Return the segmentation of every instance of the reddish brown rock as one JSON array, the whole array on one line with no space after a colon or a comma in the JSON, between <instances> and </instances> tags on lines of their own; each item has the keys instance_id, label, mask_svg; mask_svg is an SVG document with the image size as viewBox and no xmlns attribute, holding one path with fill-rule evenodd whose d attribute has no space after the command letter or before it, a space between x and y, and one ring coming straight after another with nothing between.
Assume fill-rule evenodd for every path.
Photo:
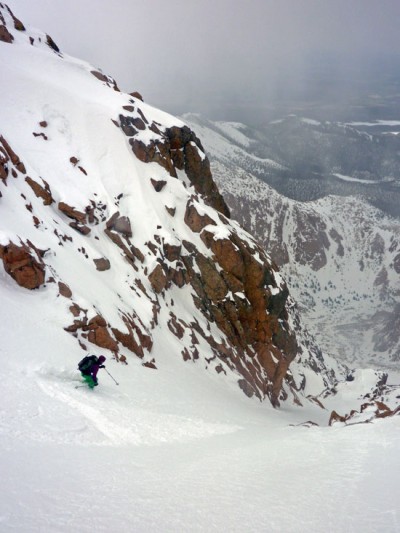
<instances>
[{"instance_id":1,"label":"reddish brown rock","mask_svg":"<svg viewBox=\"0 0 400 533\"><path fill-rule=\"evenodd\" d=\"M144 121L139 117L133 117L132 120L133 126L139 130L143 130L142 131L146 129L146 125Z\"/></svg>"},{"instance_id":2,"label":"reddish brown rock","mask_svg":"<svg viewBox=\"0 0 400 533\"><path fill-rule=\"evenodd\" d=\"M102 348L108 349L115 352L118 350L118 345L116 341L112 338L107 328L100 327L90 331L88 335L88 341Z\"/></svg>"},{"instance_id":3,"label":"reddish brown rock","mask_svg":"<svg viewBox=\"0 0 400 533\"><path fill-rule=\"evenodd\" d=\"M130 221L128 217L124 216L120 216L120 212L116 212L107 222L106 225L107 229L115 231L127 237L132 237L132 230Z\"/></svg>"},{"instance_id":4,"label":"reddish brown rock","mask_svg":"<svg viewBox=\"0 0 400 533\"><path fill-rule=\"evenodd\" d=\"M152 178L151 177L151 182L156 192L160 192L163 189L167 182L164 180L156 180Z\"/></svg>"},{"instance_id":5,"label":"reddish brown rock","mask_svg":"<svg viewBox=\"0 0 400 533\"><path fill-rule=\"evenodd\" d=\"M131 93L129 93L130 95L131 96L140 100L143 101L143 97L142 96L139 92L135 91Z\"/></svg>"},{"instance_id":6,"label":"reddish brown rock","mask_svg":"<svg viewBox=\"0 0 400 533\"><path fill-rule=\"evenodd\" d=\"M132 235L132 231L131 224L129 218L125 216L120 216L122 217L117 218L114 223L112 228L113 230L126 236L127 237L131 237Z\"/></svg>"},{"instance_id":7,"label":"reddish brown rock","mask_svg":"<svg viewBox=\"0 0 400 533\"><path fill-rule=\"evenodd\" d=\"M170 318L168 322L168 327L173 334L179 339L182 339L184 335L185 329L181 323L178 320L175 314L171 312L170 314Z\"/></svg>"},{"instance_id":8,"label":"reddish brown rock","mask_svg":"<svg viewBox=\"0 0 400 533\"><path fill-rule=\"evenodd\" d=\"M21 161L17 154L13 151L8 143L3 136L0 136L0 143L3 145L4 149L8 156L11 160L16 169L23 174L26 174L26 170L24 165Z\"/></svg>"},{"instance_id":9,"label":"reddish brown rock","mask_svg":"<svg viewBox=\"0 0 400 533\"><path fill-rule=\"evenodd\" d=\"M168 281L170 281L180 288L184 286L186 283L186 270L182 269L176 270L178 269L170 268L168 270Z\"/></svg>"},{"instance_id":10,"label":"reddish brown rock","mask_svg":"<svg viewBox=\"0 0 400 533\"><path fill-rule=\"evenodd\" d=\"M143 142L135 138L131 138L129 141L133 152L139 160L145 163L156 162L166 170L172 177L176 177L176 171L171 158L168 145L161 141L153 140L147 145Z\"/></svg>"},{"instance_id":11,"label":"reddish brown rock","mask_svg":"<svg viewBox=\"0 0 400 533\"><path fill-rule=\"evenodd\" d=\"M213 219L207 215L200 215L197 210L194 204L189 200L186 207L185 215L184 220L185 222L193 232L198 233L206 226L211 224L212 225L216 225Z\"/></svg>"},{"instance_id":12,"label":"reddish brown rock","mask_svg":"<svg viewBox=\"0 0 400 533\"><path fill-rule=\"evenodd\" d=\"M138 132L137 128L135 127L133 117L120 114L119 116L119 120L118 124L121 128L125 135L129 137L135 136Z\"/></svg>"},{"instance_id":13,"label":"reddish brown rock","mask_svg":"<svg viewBox=\"0 0 400 533\"><path fill-rule=\"evenodd\" d=\"M95 259L93 260L98 271L105 271L110 269L111 267L110 261L108 259L104 258L98 258L100 259Z\"/></svg>"},{"instance_id":14,"label":"reddish brown rock","mask_svg":"<svg viewBox=\"0 0 400 533\"><path fill-rule=\"evenodd\" d=\"M201 273L202 281L204 285L204 289L209 299L214 302L217 302L225 298L229 289L216 268L214 262L200 254L197 254L196 261Z\"/></svg>"},{"instance_id":15,"label":"reddish brown rock","mask_svg":"<svg viewBox=\"0 0 400 533\"><path fill-rule=\"evenodd\" d=\"M239 247L230 240L228 239L214 239L214 234L205 230L201 234L201 238L208 248L210 248L217 258L220 265L225 271L231 274L240 280L244 278L245 265L242 253Z\"/></svg>"},{"instance_id":16,"label":"reddish brown rock","mask_svg":"<svg viewBox=\"0 0 400 533\"><path fill-rule=\"evenodd\" d=\"M200 141L194 133L186 126L180 128L176 126L166 129L165 134L169 142L170 156L177 168L184 169L195 190L205 198L206 202L224 215L229 218L230 215L229 210L212 177L208 158L204 154L204 149Z\"/></svg>"},{"instance_id":17,"label":"reddish brown rock","mask_svg":"<svg viewBox=\"0 0 400 533\"><path fill-rule=\"evenodd\" d=\"M183 149L171 149L170 154L171 152L171 158L173 163L175 167L176 168L180 170L184 170L185 158L184 152Z\"/></svg>"},{"instance_id":18,"label":"reddish brown rock","mask_svg":"<svg viewBox=\"0 0 400 533\"><path fill-rule=\"evenodd\" d=\"M42 199L44 205L50 205L54 202L49 185L46 181L42 179L43 184L44 182L44 187L28 176L24 179L32 189L37 197Z\"/></svg>"},{"instance_id":19,"label":"reddish brown rock","mask_svg":"<svg viewBox=\"0 0 400 533\"><path fill-rule=\"evenodd\" d=\"M91 71L91 74L96 77L96 78L102 82L106 83L106 85L118 92L120 92L120 91L115 80L110 76L108 76L98 71Z\"/></svg>"},{"instance_id":20,"label":"reddish brown rock","mask_svg":"<svg viewBox=\"0 0 400 533\"><path fill-rule=\"evenodd\" d=\"M157 367L153 358L151 361L145 362L141 365L147 368L153 369L157 369Z\"/></svg>"},{"instance_id":21,"label":"reddish brown rock","mask_svg":"<svg viewBox=\"0 0 400 533\"><path fill-rule=\"evenodd\" d=\"M186 346L181 352L183 360L186 361L191 360L190 354Z\"/></svg>"},{"instance_id":22,"label":"reddish brown rock","mask_svg":"<svg viewBox=\"0 0 400 533\"><path fill-rule=\"evenodd\" d=\"M102 73L97 71L91 71L91 74L97 78L99 80L103 82L108 83L108 77Z\"/></svg>"},{"instance_id":23,"label":"reddish brown rock","mask_svg":"<svg viewBox=\"0 0 400 533\"><path fill-rule=\"evenodd\" d=\"M115 337L121 344L132 352L139 357L142 358L144 357L143 349L137 341L134 336L132 330L128 333L124 333L117 329L113 327L113 333Z\"/></svg>"},{"instance_id":24,"label":"reddish brown rock","mask_svg":"<svg viewBox=\"0 0 400 533\"><path fill-rule=\"evenodd\" d=\"M64 297L69 299L70 298L72 297L72 292L69 286L63 282L58 282L59 294Z\"/></svg>"},{"instance_id":25,"label":"reddish brown rock","mask_svg":"<svg viewBox=\"0 0 400 533\"><path fill-rule=\"evenodd\" d=\"M106 327L107 325L107 323L105 319L100 315L96 315L89 321L88 326L88 328L91 329L95 329L98 327Z\"/></svg>"},{"instance_id":26,"label":"reddish brown rock","mask_svg":"<svg viewBox=\"0 0 400 533\"><path fill-rule=\"evenodd\" d=\"M130 137L134 136L139 132L137 131L142 131L146 129L146 125L147 121L141 112L142 119L141 117L127 116L120 114L119 117L119 123L121 128L125 134ZM128 107L133 110L134 108L130 106L124 106L124 108Z\"/></svg>"},{"instance_id":27,"label":"reddish brown rock","mask_svg":"<svg viewBox=\"0 0 400 533\"><path fill-rule=\"evenodd\" d=\"M72 313L74 317L78 317L81 313L83 311L78 304L74 303L69 308L70 312Z\"/></svg>"},{"instance_id":28,"label":"reddish brown rock","mask_svg":"<svg viewBox=\"0 0 400 533\"><path fill-rule=\"evenodd\" d=\"M161 265L157 263L157 265L148 277L149 280L153 289L156 293L160 293L166 288L167 284L167 278Z\"/></svg>"},{"instance_id":29,"label":"reddish brown rock","mask_svg":"<svg viewBox=\"0 0 400 533\"><path fill-rule=\"evenodd\" d=\"M54 41L50 35L46 35L46 42L47 44L54 52L59 53L60 53L60 49L59 48Z\"/></svg>"},{"instance_id":30,"label":"reddish brown rock","mask_svg":"<svg viewBox=\"0 0 400 533\"><path fill-rule=\"evenodd\" d=\"M62 212L68 217L73 219L82 224L86 222L86 214L79 211L73 207L64 202L59 202L58 207L58 209Z\"/></svg>"},{"instance_id":31,"label":"reddish brown rock","mask_svg":"<svg viewBox=\"0 0 400 533\"><path fill-rule=\"evenodd\" d=\"M45 278L45 265L41 259L39 251L25 244L18 246L11 242L5 246L0 245L0 257L3 261L5 271L22 287L29 289L35 289L44 284Z\"/></svg>"},{"instance_id":32,"label":"reddish brown rock","mask_svg":"<svg viewBox=\"0 0 400 533\"><path fill-rule=\"evenodd\" d=\"M128 333L124 333L117 329L113 328L113 333L115 337L121 344L141 358L144 358L144 350L151 351L153 343L151 336L146 332L144 327L139 318L132 315L125 314L123 317L124 322L127 328Z\"/></svg>"},{"instance_id":33,"label":"reddish brown rock","mask_svg":"<svg viewBox=\"0 0 400 533\"><path fill-rule=\"evenodd\" d=\"M238 384L239 386L246 395L246 396L250 397L250 398L254 396L255 392L254 388L252 387L248 381L244 379L240 379L238 382Z\"/></svg>"},{"instance_id":34,"label":"reddish brown rock","mask_svg":"<svg viewBox=\"0 0 400 533\"><path fill-rule=\"evenodd\" d=\"M221 274L221 276L231 292L235 295L235 293L239 293L244 294L244 286L242 282L233 274L231 272L224 270Z\"/></svg>"},{"instance_id":35,"label":"reddish brown rock","mask_svg":"<svg viewBox=\"0 0 400 533\"><path fill-rule=\"evenodd\" d=\"M4 152L0 150L0 179L4 181L5 182L8 176L9 172L8 163L9 159L5 152Z\"/></svg>"},{"instance_id":36,"label":"reddish brown rock","mask_svg":"<svg viewBox=\"0 0 400 533\"><path fill-rule=\"evenodd\" d=\"M108 349L114 352L118 352L118 345L117 341L113 338L108 330L106 321L102 316L97 315L91 319L88 324L89 331L88 338L89 342L98 346L102 348Z\"/></svg>"},{"instance_id":37,"label":"reddish brown rock","mask_svg":"<svg viewBox=\"0 0 400 533\"><path fill-rule=\"evenodd\" d=\"M171 262L177 261L180 258L182 246L180 245L173 245L168 243L164 243L163 246L163 253L167 260Z\"/></svg>"},{"instance_id":38,"label":"reddish brown rock","mask_svg":"<svg viewBox=\"0 0 400 533\"><path fill-rule=\"evenodd\" d=\"M174 217L176 212L176 208L172 208L172 207L165 206L165 207L167 211L170 215L172 217Z\"/></svg>"},{"instance_id":39,"label":"reddish brown rock","mask_svg":"<svg viewBox=\"0 0 400 533\"><path fill-rule=\"evenodd\" d=\"M10 33L5 25L0 25L0 41L11 44L14 40L14 38L12 34Z\"/></svg>"},{"instance_id":40,"label":"reddish brown rock","mask_svg":"<svg viewBox=\"0 0 400 533\"><path fill-rule=\"evenodd\" d=\"M16 18L10 8L6 5L1 4L3 8L5 8L8 12L11 17L12 17L14 25L14 28L19 31L25 31L25 28L23 24L20 20ZM0 21L4 23L2 24L5 24L4 18L3 17L0 12Z\"/></svg>"},{"instance_id":41,"label":"reddish brown rock","mask_svg":"<svg viewBox=\"0 0 400 533\"><path fill-rule=\"evenodd\" d=\"M128 248L128 247L123 241L121 237L116 233L107 229L103 230L107 236L122 250L127 261L135 268L135 256L132 250Z\"/></svg>"},{"instance_id":42,"label":"reddish brown rock","mask_svg":"<svg viewBox=\"0 0 400 533\"><path fill-rule=\"evenodd\" d=\"M87 235L91 232L91 229L87 226L83 224L81 224L76 221L72 222L68 225L71 227L81 234L86 236Z\"/></svg>"},{"instance_id":43,"label":"reddish brown rock","mask_svg":"<svg viewBox=\"0 0 400 533\"><path fill-rule=\"evenodd\" d=\"M162 135L161 131L157 125L153 122L149 125L149 129L158 135ZM139 110L138 110L139 112L141 111Z\"/></svg>"},{"instance_id":44,"label":"reddish brown rock","mask_svg":"<svg viewBox=\"0 0 400 533\"><path fill-rule=\"evenodd\" d=\"M183 245L190 254L181 258L187 270L185 277L197 294L193 298L196 305L208 319L215 323L228 339L229 347L216 346L208 336L203 334L220 358L239 372L243 377L242 387L246 394L257 395L261 400L266 394L274 406L278 406L284 380L290 363L296 355L298 350L296 338L287 323L286 302L289 294L285 286L277 290L273 269L263 250L254 243L243 241L232 231L229 238L215 239L212 231L203 230L200 237L213 254L212 260L200 254L192 244L184 241ZM200 270L200 276L195 272L194 261ZM200 229L202 224L197 222L194 229ZM198 214L194 213L194 220L198 220ZM271 295L271 288L275 289Z\"/></svg>"}]
</instances>

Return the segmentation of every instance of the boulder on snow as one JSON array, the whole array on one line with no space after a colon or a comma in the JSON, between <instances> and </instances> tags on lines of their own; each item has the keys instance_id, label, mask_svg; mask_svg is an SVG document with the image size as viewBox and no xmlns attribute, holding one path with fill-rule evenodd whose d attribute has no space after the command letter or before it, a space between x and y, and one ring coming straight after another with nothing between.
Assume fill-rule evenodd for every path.
<instances>
[{"instance_id":1,"label":"boulder on snow","mask_svg":"<svg viewBox=\"0 0 400 533\"><path fill-rule=\"evenodd\" d=\"M89 320L87 328L89 329L88 340L93 344L105 349L109 349L110 351L117 352L118 350L118 343L111 335L108 329L107 323L101 315L97 315L90 320Z\"/></svg>"},{"instance_id":2,"label":"boulder on snow","mask_svg":"<svg viewBox=\"0 0 400 533\"><path fill-rule=\"evenodd\" d=\"M33 247L26 244L19 246L11 242L7 246L0 245L0 258L2 259L5 271L22 287L32 290L38 288L45 283L45 266L41 258L42 252Z\"/></svg>"},{"instance_id":3,"label":"boulder on snow","mask_svg":"<svg viewBox=\"0 0 400 533\"><path fill-rule=\"evenodd\" d=\"M62 212L68 217L75 220L83 225L86 221L86 214L78 210L64 202L60 201L58 205L58 209Z\"/></svg>"},{"instance_id":4,"label":"boulder on snow","mask_svg":"<svg viewBox=\"0 0 400 533\"><path fill-rule=\"evenodd\" d=\"M108 259L104 258L99 258L93 260L95 264L97 270L101 272L109 270L111 267L110 261Z\"/></svg>"},{"instance_id":5,"label":"boulder on snow","mask_svg":"<svg viewBox=\"0 0 400 533\"><path fill-rule=\"evenodd\" d=\"M114 89L115 91L120 92L120 90L115 80L110 76L105 75L101 72L93 70L91 73L94 76L99 80L103 82L109 87Z\"/></svg>"},{"instance_id":6,"label":"boulder on snow","mask_svg":"<svg viewBox=\"0 0 400 533\"><path fill-rule=\"evenodd\" d=\"M22 162L19 157L11 148L9 144L1 134L0 137L0 142L3 146L3 148L5 152L17 170L23 174L27 174L26 173L25 165Z\"/></svg>"},{"instance_id":7,"label":"boulder on snow","mask_svg":"<svg viewBox=\"0 0 400 533\"><path fill-rule=\"evenodd\" d=\"M72 297L72 292L69 286L65 283L60 281L59 283L58 281L59 294L64 297L69 299L70 298Z\"/></svg>"},{"instance_id":8,"label":"boulder on snow","mask_svg":"<svg viewBox=\"0 0 400 533\"><path fill-rule=\"evenodd\" d=\"M135 91L128 94L131 94L129 95L142 101L143 101L143 97L142 96L139 92Z\"/></svg>"},{"instance_id":9,"label":"boulder on snow","mask_svg":"<svg viewBox=\"0 0 400 533\"><path fill-rule=\"evenodd\" d=\"M32 189L37 197L42 199L44 205L50 205L54 202L49 185L46 181L42 179L43 183L44 183L44 187L28 176L24 179Z\"/></svg>"},{"instance_id":10,"label":"boulder on snow","mask_svg":"<svg viewBox=\"0 0 400 533\"><path fill-rule=\"evenodd\" d=\"M5 25L0 25L0 41L11 44L14 40L14 38L12 34L10 33Z\"/></svg>"},{"instance_id":11,"label":"boulder on snow","mask_svg":"<svg viewBox=\"0 0 400 533\"><path fill-rule=\"evenodd\" d=\"M158 180L151 178L151 182L156 192L160 192L163 189L167 182L164 180Z\"/></svg>"},{"instance_id":12,"label":"boulder on snow","mask_svg":"<svg viewBox=\"0 0 400 533\"><path fill-rule=\"evenodd\" d=\"M125 236L126 237L132 237L132 230L130 221L127 216L120 216L120 212L116 212L106 223L107 230L112 230Z\"/></svg>"},{"instance_id":13,"label":"boulder on snow","mask_svg":"<svg viewBox=\"0 0 400 533\"><path fill-rule=\"evenodd\" d=\"M160 293L166 288L168 280L161 265L157 264L153 271L152 271L148 277L149 280L153 289L156 293Z\"/></svg>"}]
</instances>

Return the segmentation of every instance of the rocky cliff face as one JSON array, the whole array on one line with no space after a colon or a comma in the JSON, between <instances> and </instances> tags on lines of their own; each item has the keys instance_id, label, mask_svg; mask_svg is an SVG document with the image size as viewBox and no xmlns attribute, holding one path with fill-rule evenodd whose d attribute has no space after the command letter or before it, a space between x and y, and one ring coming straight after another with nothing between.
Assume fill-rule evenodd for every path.
<instances>
[{"instance_id":1,"label":"rocky cliff face","mask_svg":"<svg viewBox=\"0 0 400 533\"><path fill-rule=\"evenodd\" d=\"M0 3L2 82L0 157L0 211L1 215L0 254L4 273L24 290L36 290L34 298L50 300L60 326L60 340L66 333L75 337L77 350L108 350L118 362L128 363L135 356L152 370L162 363L165 349L187 362L196 362L218 374L220 380L235 380L247 395L270 400L275 407L288 396L298 402L306 387L306 376L312 372L321 389L333 383L335 375L326 369L321 355L302 331L287 286L264 249L236 223L229 220L229 210L212 177L210 165L199 138L186 124L145 104L138 93L121 94L115 80L86 64L63 56L50 36L26 30L6 7ZM289 366L297 356L300 362L289 372ZM14 290L7 280L3 290Z\"/></svg>"},{"instance_id":2,"label":"rocky cliff face","mask_svg":"<svg viewBox=\"0 0 400 533\"><path fill-rule=\"evenodd\" d=\"M231 124L207 126L193 116L193 128L198 121L205 147L212 159L213 174L231 208L233 217L258 238L284 273L293 295L300 305L303 321L314 334L324 352L333 354L339 359L358 364L396 364L400 357L400 338L396 324L399 319L398 301L400 294L400 284L398 264L400 255L400 223L355 197L327 197L314 202L297 202L284 197L255 176L243 170L243 155L246 151L246 128ZM236 144L233 139L235 131L238 138Z\"/></svg>"}]
</instances>

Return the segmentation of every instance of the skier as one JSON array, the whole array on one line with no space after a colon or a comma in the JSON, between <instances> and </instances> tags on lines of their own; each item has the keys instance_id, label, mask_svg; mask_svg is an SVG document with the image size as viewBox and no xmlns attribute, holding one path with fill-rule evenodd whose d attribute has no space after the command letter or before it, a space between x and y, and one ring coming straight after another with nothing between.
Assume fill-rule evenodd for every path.
<instances>
[{"instance_id":1,"label":"skier","mask_svg":"<svg viewBox=\"0 0 400 533\"><path fill-rule=\"evenodd\" d=\"M105 368L104 362L106 361L106 357L102 355L98 357L94 355L90 355L92 356L87 356L78 364L78 368L81 372L83 378L90 388L93 388L98 385L97 373L100 368Z\"/></svg>"}]
</instances>

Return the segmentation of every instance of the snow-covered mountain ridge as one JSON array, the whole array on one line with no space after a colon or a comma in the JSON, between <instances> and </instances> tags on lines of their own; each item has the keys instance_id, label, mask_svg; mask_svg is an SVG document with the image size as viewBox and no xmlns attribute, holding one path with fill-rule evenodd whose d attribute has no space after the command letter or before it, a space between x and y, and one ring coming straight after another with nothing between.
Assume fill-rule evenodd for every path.
<instances>
[{"instance_id":1,"label":"snow-covered mountain ridge","mask_svg":"<svg viewBox=\"0 0 400 533\"><path fill-rule=\"evenodd\" d=\"M261 125L252 127L242 124L208 120L196 114L188 114L183 118L195 126L199 135L207 137L213 148L211 155L229 166L234 165L251 174L273 187L280 194L301 202L320 199L329 195L348 196L360 196L366 203L377 207L390 216L399 217L400 187L400 139L397 135L375 132L371 133L357 129L357 124L349 124L338 122L321 122L293 115Z\"/></svg>"},{"instance_id":2,"label":"snow-covered mountain ridge","mask_svg":"<svg viewBox=\"0 0 400 533\"><path fill-rule=\"evenodd\" d=\"M260 179L243 169L243 155L246 145L246 126L235 124L209 124L203 119L192 115L185 117L194 128L199 127L206 150L210 156L213 174L236 219L262 242L284 273L294 297L300 304L303 318L309 330L314 332L323 351L351 364L364 365L376 364L396 366L400 356L399 322L400 270L400 224L398 220L387 216L358 197L327 196L313 202L297 202L281 195ZM238 131L236 138L230 130ZM243 148L238 148L239 140Z\"/></svg>"},{"instance_id":3,"label":"snow-covered mountain ridge","mask_svg":"<svg viewBox=\"0 0 400 533\"><path fill-rule=\"evenodd\" d=\"M220 375L221 381L236 381L248 396L268 397L275 406L289 397L301 404L297 394L304 394L308 373L313 374L313 387L306 394L318 393L335 383L334 362L327 368L321 354L302 329L285 283L263 249L236 223L229 220L229 211L213 180L200 140L183 122L144 103L138 93L121 94L115 81L90 65L62 54L52 39L42 32L28 30L2 5L3 37L0 50L2 66L1 144L0 253L3 265L1 290L12 294L18 284L25 289L39 289L31 294L51 307L52 325L57 326L61 343L68 332L77 340L71 364L93 346L110 352L117 362L130 363L132 355L139 357L148 368L158 367L166 349L185 361L196 361ZM8 329L12 335L14 317L10 316ZM25 322L29 330L29 314Z\"/></svg>"}]
</instances>

